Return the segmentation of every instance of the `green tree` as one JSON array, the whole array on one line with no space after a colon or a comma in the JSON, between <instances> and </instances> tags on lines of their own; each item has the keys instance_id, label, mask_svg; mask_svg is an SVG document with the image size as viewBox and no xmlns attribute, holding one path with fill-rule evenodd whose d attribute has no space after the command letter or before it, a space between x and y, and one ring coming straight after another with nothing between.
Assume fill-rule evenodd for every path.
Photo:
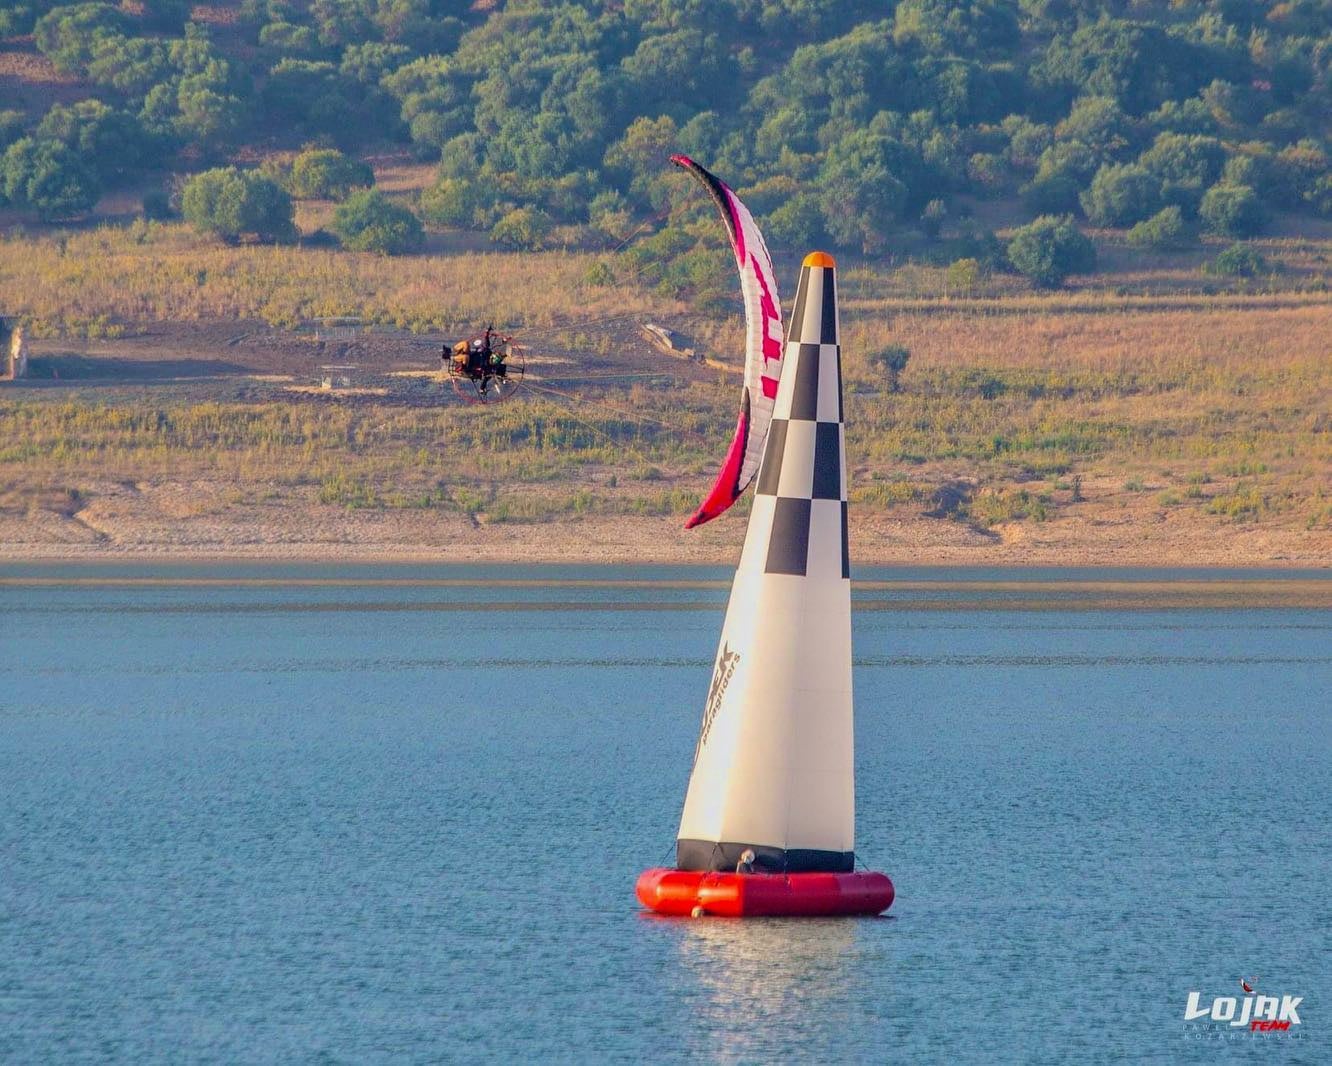
<instances>
[{"instance_id":1,"label":"green tree","mask_svg":"<svg viewBox=\"0 0 1332 1066\"><path fill-rule=\"evenodd\" d=\"M1044 91L1061 90L1071 95L1076 92L1113 98L1131 115L1141 114L1167 100L1187 97L1225 71L1216 53L1181 36L1170 34L1164 25L1105 17L1086 23L1069 36L1056 36L1046 48L1034 71L1035 84Z\"/></svg>"},{"instance_id":2,"label":"green tree","mask_svg":"<svg viewBox=\"0 0 1332 1066\"><path fill-rule=\"evenodd\" d=\"M1132 124L1115 98L1103 96L1088 96L1077 99L1068 116L1055 126L1055 137L1061 141L1073 141L1086 145L1102 159L1111 159L1117 156L1130 144L1134 137Z\"/></svg>"},{"instance_id":3,"label":"green tree","mask_svg":"<svg viewBox=\"0 0 1332 1066\"><path fill-rule=\"evenodd\" d=\"M356 42L368 40L378 36L372 18L376 5L370 0L314 0L310 5L310 16L322 47L339 49Z\"/></svg>"},{"instance_id":4,"label":"green tree","mask_svg":"<svg viewBox=\"0 0 1332 1066\"><path fill-rule=\"evenodd\" d=\"M894 393L901 391L900 376L908 364L910 353L906 347L899 345L892 345L868 354L867 360L871 368L883 375L888 391Z\"/></svg>"},{"instance_id":5,"label":"green tree","mask_svg":"<svg viewBox=\"0 0 1332 1066\"><path fill-rule=\"evenodd\" d=\"M373 21L386 41L406 44L423 53L444 55L454 52L465 27L463 20L456 16L444 14L448 7L437 0L377 0ZM454 10L464 11L468 5L456 4Z\"/></svg>"},{"instance_id":6,"label":"green tree","mask_svg":"<svg viewBox=\"0 0 1332 1066\"><path fill-rule=\"evenodd\" d=\"M59 142L67 147L104 180L122 175L134 169L141 163L145 144L142 130L135 116L113 109L95 98L67 105L55 104L46 114L34 134L38 140Z\"/></svg>"},{"instance_id":7,"label":"green tree","mask_svg":"<svg viewBox=\"0 0 1332 1066\"><path fill-rule=\"evenodd\" d=\"M1090 221L1100 226L1125 226L1144 219L1156 212L1161 206L1161 181L1144 168L1136 165L1108 165L1098 171L1090 186L1080 197L1080 202Z\"/></svg>"},{"instance_id":8,"label":"green tree","mask_svg":"<svg viewBox=\"0 0 1332 1066\"><path fill-rule=\"evenodd\" d=\"M1011 181L1011 176L1005 157L998 153L974 153L967 162L967 178L978 195L989 197L997 196L1009 190Z\"/></svg>"},{"instance_id":9,"label":"green tree","mask_svg":"<svg viewBox=\"0 0 1332 1066\"><path fill-rule=\"evenodd\" d=\"M909 199L909 189L902 177L909 173L906 149L893 138L867 129L850 133L827 151L820 177L821 202L825 228L834 241L848 245L858 245L867 253L882 246Z\"/></svg>"},{"instance_id":10,"label":"green tree","mask_svg":"<svg viewBox=\"0 0 1332 1066\"><path fill-rule=\"evenodd\" d=\"M947 208L943 200L937 198L928 202L921 214L921 226L925 235L931 239L937 239L947 215Z\"/></svg>"},{"instance_id":11,"label":"green tree","mask_svg":"<svg viewBox=\"0 0 1332 1066\"><path fill-rule=\"evenodd\" d=\"M623 240L635 229L632 215L627 199L617 190L611 189L598 192L588 204L587 216L589 224L601 234L618 245Z\"/></svg>"},{"instance_id":12,"label":"green tree","mask_svg":"<svg viewBox=\"0 0 1332 1066\"><path fill-rule=\"evenodd\" d=\"M1151 148L1140 157L1139 164L1161 180L1163 197L1167 202L1179 204L1192 214L1196 211L1204 189L1216 182L1226 161L1226 152L1220 141L1213 137L1165 132L1159 135Z\"/></svg>"},{"instance_id":13,"label":"green tree","mask_svg":"<svg viewBox=\"0 0 1332 1066\"><path fill-rule=\"evenodd\" d=\"M981 265L978 259L971 257L964 257L956 260L949 265L946 272L946 278L949 289L964 292L968 295L972 293L979 282L981 277Z\"/></svg>"},{"instance_id":14,"label":"green tree","mask_svg":"<svg viewBox=\"0 0 1332 1066\"><path fill-rule=\"evenodd\" d=\"M1275 156L1266 145L1262 148L1237 154L1227 159L1220 178L1220 183L1246 185L1261 191L1265 198L1279 200L1281 193L1279 180L1275 177ZM1245 145L1246 149L1254 146Z\"/></svg>"},{"instance_id":15,"label":"green tree","mask_svg":"<svg viewBox=\"0 0 1332 1066\"><path fill-rule=\"evenodd\" d=\"M614 174L618 173L631 179L630 189L634 196L660 207L669 188L664 174L667 159L675 151L678 138L678 126L671 117L663 115L656 119L639 117L630 124L621 138L607 149L604 158L604 166Z\"/></svg>"},{"instance_id":16,"label":"green tree","mask_svg":"<svg viewBox=\"0 0 1332 1066\"><path fill-rule=\"evenodd\" d=\"M1096 264L1095 250L1090 240L1080 232L1069 217L1044 216L1015 231L1007 247L1008 258L1015 269L1041 287L1050 288L1059 287L1068 275L1093 272Z\"/></svg>"},{"instance_id":17,"label":"green tree","mask_svg":"<svg viewBox=\"0 0 1332 1066\"><path fill-rule=\"evenodd\" d=\"M1317 214L1325 216L1332 215L1332 182L1329 178L1330 168L1328 153L1319 142L1310 137L1284 148L1277 153L1273 169L1273 184L1282 196L1304 203Z\"/></svg>"},{"instance_id":18,"label":"green tree","mask_svg":"<svg viewBox=\"0 0 1332 1066\"><path fill-rule=\"evenodd\" d=\"M1020 35L1015 5L973 0L901 0L894 12L893 40L900 45L913 43L932 54L971 54L987 48L1007 48L1016 44Z\"/></svg>"},{"instance_id":19,"label":"green tree","mask_svg":"<svg viewBox=\"0 0 1332 1066\"><path fill-rule=\"evenodd\" d=\"M1139 163L1164 181L1200 188L1204 188L1216 182L1226 162L1226 152L1220 141L1214 137L1163 132L1157 136L1153 144L1139 159Z\"/></svg>"},{"instance_id":20,"label":"green tree","mask_svg":"<svg viewBox=\"0 0 1332 1066\"><path fill-rule=\"evenodd\" d=\"M1128 242L1133 246L1142 248L1165 249L1177 247L1185 243L1187 236L1187 228L1179 205L1170 205L1148 219L1139 222L1131 228L1127 236Z\"/></svg>"},{"instance_id":21,"label":"green tree","mask_svg":"<svg viewBox=\"0 0 1332 1066\"><path fill-rule=\"evenodd\" d=\"M30 4L16 4L0 10L0 38L19 36L29 33L33 28L36 14Z\"/></svg>"},{"instance_id":22,"label":"green tree","mask_svg":"<svg viewBox=\"0 0 1332 1066\"><path fill-rule=\"evenodd\" d=\"M1210 188L1202 198L1199 214L1209 230L1224 235L1235 237L1249 236L1260 231L1266 222L1266 211L1256 193L1251 187L1243 185L1218 184Z\"/></svg>"},{"instance_id":23,"label":"green tree","mask_svg":"<svg viewBox=\"0 0 1332 1066\"><path fill-rule=\"evenodd\" d=\"M775 246L787 248L802 249L812 247L819 242L824 233L823 215L817 195L807 191L794 193L768 214L764 222L764 232Z\"/></svg>"},{"instance_id":24,"label":"green tree","mask_svg":"<svg viewBox=\"0 0 1332 1066\"><path fill-rule=\"evenodd\" d=\"M1003 120L1002 127L1009 137L1007 156L1010 163L1014 168L1025 173L1033 173L1040 157L1053 143L1053 132L1048 125L1033 122L1021 114L1011 114Z\"/></svg>"},{"instance_id":25,"label":"green tree","mask_svg":"<svg viewBox=\"0 0 1332 1066\"><path fill-rule=\"evenodd\" d=\"M1065 141L1053 144L1039 156L1032 185L1066 188L1071 184L1075 191L1084 187L1089 183L1101 164L1099 154L1080 141Z\"/></svg>"},{"instance_id":26,"label":"green tree","mask_svg":"<svg viewBox=\"0 0 1332 1066\"><path fill-rule=\"evenodd\" d=\"M181 206L183 217L201 232L216 235L230 243L247 236L259 240L276 241L291 239L295 234L292 202L289 194L273 181L254 172L227 167L205 171L192 178L183 188Z\"/></svg>"},{"instance_id":27,"label":"green tree","mask_svg":"<svg viewBox=\"0 0 1332 1066\"><path fill-rule=\"evenodd\" d=\"M0 150L5 149L23 136L27 121L25 113L18 110L6 109L8 110L0 110Z\"/></svg>"},{"instance_id":28,"label":"green tree","mask_svg":"<svg viewBox=\"0 0 1332 1066\"><path fill-rule=\"evenodd\" d=\"M1250 247L1240 243L1235 243L1220 253L1208 267L1208 272L1219 276L1253 277L1267 270L1268 265L1265 259L1256 251Z\"/></svg>"},{"instance_id":29,"label":"green tree","mask_svg":"<svg viewBox=\"0 0 1332 1066\"><path fill-rule=\"evenodd\" d=\"M367 86L331 62L285 58L272 67L262 93L263 102L271 115L285 120L308 135L326 135L345 145L396 134L398 130L396 106L391 97L374 86Z\"/></svg>"},{"instance_id":30,"label":"green tree","mask_svg":"<svg viewBox=\"0 0 1332 1066\"><path fill-rule=\"evenodd\" d=\"M551 227L550 219L539 209L524 207L509 211L495 224L490 233L491 240L502 247L517 250L535 250L542 247L549 234Z\"/></svg>"},{"instance_id":31,"label":"green tree","mask_svg":"<svg viewBox=\"0 0 1332 1066\"><path fill-rule=\"evenodd\" d=\"M1008 196L1018 183L1029 214L1072 213L1102 167L1136 163L1159 181L1160 206L1175 205L1191 220L1210 186L1251 186L1273 208L1332 214L1332 169L1327 162L1328 16L1325 1L1091 4L1090 0L756 0L626 0L622 3L467 3L463 0L239 0L243 42L232 30L185 22L190 0L18 1L0 9L0 36L33 32L37 47L64 72L85 78L103 105L136 121L144 135L138 162L188 168L233 155L244 139L285 151L313 137L356 156L359 145L407 138L420 159L441 159L441 177L472 182L478 196L468 224L485 231L510 210L530 206L560 223L591 223L588 189L619 188L626 203L597 216L619 231L622 212L640 218L679 209L685 185L663 162L672 151L686 151L740 186L763 188L776 177L797 183L790 197L756 207L783 240L827 239L873 249L903 223L934 225L922 212L936 199L958 220L957 194ZM125 172L133 152L75 149L100 181ZM437 217L462 218L456 187L432 191ZM43 115L35 112L19 127L0 132L0 149L34 130ZM1225 152L1261 162L1220 172Z\"/></svg>"},{"instance_id":32,"label":"green tree","mask_svg":"<svg viewBox=\"0 0 1332 1066\"><path fill-rule=\"evenodd\" d=\"M355 188L367 188L374 184L374 174L370 165L332 149L308 149L293 159L289 187L295 197L305 199L325 198L339 200L345 199Z\"/></svg>"},{"instance_id":33,"label":"green tree","mask_svg":"<svg viewBox=\"0 0 1332 1066\"><path fill-rule=\"evenodd\" d=\"M431 186L422 192L420 202L420 211L425 220L435 225L455 227L467 227L475 224L479 210L482 205L476 184L463 178L441 177Z\"/></svg>"},{"instance_id":34,"label":"green tree","mask_svg":"<svg viewBox=\"0 0 1332 1066\"><path fill-rule=\"evenodd\" d=\"M413 52L408 46L374 41L351 43L343 52L340 62L340 72L366 85L377 85L383 77L408 63L413 58Z\"/></svg>"},{"instance_id":35,"label":"green tree","mask_svg":"<svg viewBox=\"0 0 1332 1066\"><path fill-rule=\"evenodd\" d=\"M621 69L628 80L636 108L643 114L672 114L679 120L696 111L707 110L712 103L722 107L735 93L735 66L726 44L718 34L689 29L647 36L640 40L633 54L622 62Z\"/></svg>"},{"instance_id":36,"label":"green tree","mask_svg":"<svg viewBox=\"0 0 1332 1066\"><path fill-rule=\"evenodd\" d=\"M96 176L70 148L57 141L42 141L26 136L8 147L0 164L0 174L4 196L12 205L36 211L44 220L63 219L82 214L94 206L100 194L100 187Z\"/></svg>"},{"instance_id":37,"label":"green tree","mask_svg":"<svg viewBox=\"0 0 1332 1066\"><path fill-rule=\"evenodd\" d=\"M1042 178L1035 178L1020 189L1025 208L1034 215L1073 213L1080 208L1079 198L1081 189L1080 183L1071 176L1056 173Z\"/></svg>"},{"instance_id":38,"label":"green tree","mask_svg":"<svg viewBox=\"0 0 1332 1066\"><path fill-rule=\"evenodd\" d=\"M212 155L231 142L243 130L246 114L246 105L240 97L222 90L205 75L183 78L175 90L173 116L170 97L162 102L166 104L171 130L185 143L197 147L207 154Z\"/></svg>"},{"instance_id":39,"label":"green tree","mask_svg":"<svg viewBox=\"0 0 1332 1066\"><path fill-rule=\"evenodd\" d=\"M110 36L123 36L128 24L126 17L118 8L106 3L81 3L56 7L38 20L34 32L35 43L40 51L49 58L61 73L83 73L93 56L95 47L100 40Z\"/></svg>"},{"instance_id":40,"label":"green tree","mask_svg":"<svg viewBox=\"0 0 1332 1066\"><path fill-rule=\"evenodd\" d=\"M284 57L284 61L317 57L325 52L313 27L289 22L283 19L278 19L264 25L259 34L259 44L266 50Z\"/></svg>"},{"instance_id":41,"label":"green tree","mask_svg":"<svg viewBox=\"0 0 1332 1066\"><path fill-rule=\"evenodd\" d=\"M143 97L155 85L171 80L177 73L170 60L170 48L165 41L154 38L129 38L118 35L106 35L97 39L92 46L92 56L87 66L87 77L96 85L113 90L127 97Z\"/></svg>"},{"instance_id":42,"label":"green tree","mask_svg":"<svg viewBox=\"0 0 1332 1066\"><path fill-rule=\"evenodd\" d=\"M419 251L424 242L424 233L420 220L408 209L392 202L376 189L367 189L352 193L336 210L331 228L345 247L357 251L371 251L386 255L393 255Z\"/></svg>"}]
</instances>

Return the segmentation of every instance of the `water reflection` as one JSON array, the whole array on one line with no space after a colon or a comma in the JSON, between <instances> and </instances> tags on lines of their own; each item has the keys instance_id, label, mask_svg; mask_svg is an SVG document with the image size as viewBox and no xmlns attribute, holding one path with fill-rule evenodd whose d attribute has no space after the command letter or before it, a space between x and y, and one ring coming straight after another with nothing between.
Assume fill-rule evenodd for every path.
<instances>
[{"instance_id":1,"label":"water reflection","mask_svg":"<svg viewBox=\"0 0 1332 1066\"><path fill-rule=\"evenodd\" d=\"M692 1049L709 1057L733 1060L782 1055L793 1031L812 1019L823 1033L841 1031L862 1016L863 1004L857 1006L854 992L861 974L874 971L882 977L887 971L887 932L893 923L891 918L763 919L705 919L672 921L684 980L696 985L690 998L697 1005L696 1039L707 1040L706 1046Z\"/></svg>"}]
</instances>

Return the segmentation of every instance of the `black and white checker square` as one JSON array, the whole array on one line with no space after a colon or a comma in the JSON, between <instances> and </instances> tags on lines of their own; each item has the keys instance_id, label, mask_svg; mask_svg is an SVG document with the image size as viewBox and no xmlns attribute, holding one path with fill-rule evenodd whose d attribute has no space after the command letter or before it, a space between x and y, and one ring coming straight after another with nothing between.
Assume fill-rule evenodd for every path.
<instances>
[{"instance_id":1,"label":"black and white checker square","mask_svg":"<svg viewBox=\"0 0 1332 1066\"><path fill-rule=\"evenodd\" d=\"M770 533L764 573L849 579L845 454L839 345L832 343L791 342L787 348L786 363L756 487L754 520L769 519Z\"/></svg>"}]
</instances>

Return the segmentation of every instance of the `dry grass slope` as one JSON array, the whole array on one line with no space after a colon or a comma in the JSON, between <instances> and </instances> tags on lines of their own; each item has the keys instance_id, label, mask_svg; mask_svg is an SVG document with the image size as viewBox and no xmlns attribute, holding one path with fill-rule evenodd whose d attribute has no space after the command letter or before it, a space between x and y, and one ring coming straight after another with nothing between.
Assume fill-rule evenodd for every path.
<instances>
[{"instance_id":1,"label":"dry grass slope","mask_svg":"<svg viewBox=\"0 0 1332 1066\"><path fill-rule=\"evenodd\" d=\"M1251 543L1249 561L1298 535L1300 558L1332 559L1332 299L1307 287L1271 291L1119 293L1110 290L937 299L908 296L859 269L847 271L844 331L853 492L867 537L980 551L1151 537L1150 544ZM117 498L122 517L151 502L161 526L188 540L192 526L235 513L291 523L292 538L312 516L434 515L458 536L496 524L519 538L525 528L677 520L704 489L733 419L734 384L695 379L666 386L606 387L594 403L572 409L531 391L498 410L400 403L392 396L338 404L282 396L276 388L78 387L9 390L0 396L0 543L39 539L97 517L99 499ZM203 241L177 226L135 225L52 238L12 237L0 243L0 305L26 318L39 335L131 333L149 323L259 319L283 327L342 315L423 332L461 329L490 318L539 326L619 314L680 317L687 309L648 290L583 284L592 257L574 253L388 259L306 248L227 248ZM871 372L865 354L890 343L912 352L898 393ZM690 324L713 353L739 349L740 321L723 316ZM574 332L570 346L593 351L605 338ZM114 544L125 526L99 534Z\"/></svg>"}]
</instances>

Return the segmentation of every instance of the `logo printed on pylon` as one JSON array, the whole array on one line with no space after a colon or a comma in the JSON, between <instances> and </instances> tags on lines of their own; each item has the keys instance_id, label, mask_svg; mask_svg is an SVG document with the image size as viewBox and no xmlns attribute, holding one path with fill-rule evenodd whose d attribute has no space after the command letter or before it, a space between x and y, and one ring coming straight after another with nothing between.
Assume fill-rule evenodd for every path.
<instances>
[{"instance_id":1,"label":"logo printed on pylon","mask_svg":"<svg viewBox=\"0 0 1332 1066\"><path fill-rule=\"evenodd\" d=\"M713 678L705 708L703 723L696 749L695 758L705 742L713 722L720 708L723 698L740 659L740 655L730 650L728 642L722 644L715 667Z\"/></svg>"}]
</instances>

